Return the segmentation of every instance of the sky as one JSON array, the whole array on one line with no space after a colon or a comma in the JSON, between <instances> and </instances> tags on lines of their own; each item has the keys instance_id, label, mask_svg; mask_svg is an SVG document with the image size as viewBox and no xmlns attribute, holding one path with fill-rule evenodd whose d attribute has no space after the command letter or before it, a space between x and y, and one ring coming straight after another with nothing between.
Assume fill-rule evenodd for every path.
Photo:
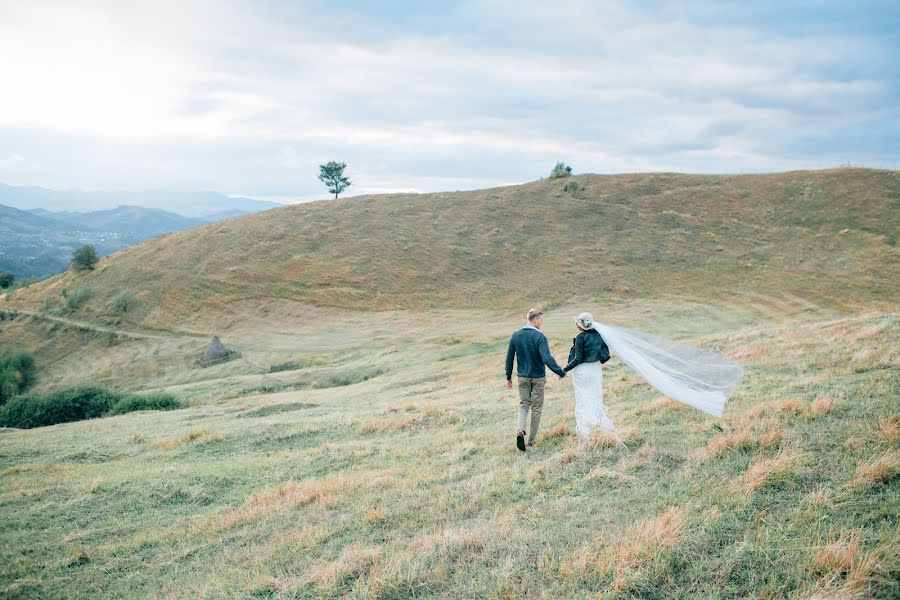
<instances>
[{"instance_id":1,"label":"sky","mask_svg":"<svg viewBox=\"0 0 900 600\"><path fill-rule=\"evenodd\" d=\"M213 190L234 195L289 202L328 198L317 166L331 160L344 161L353 184L345 195L466 190L527 182L547 176L557 160L571 165L575 174L640 172L747 173L854 166L900 169L900 2L739 1L733 2L475 0L462 2L388 1L84 0L0 0L0 182L62 189L133 190Z\"/></svg>"}]
</instances>

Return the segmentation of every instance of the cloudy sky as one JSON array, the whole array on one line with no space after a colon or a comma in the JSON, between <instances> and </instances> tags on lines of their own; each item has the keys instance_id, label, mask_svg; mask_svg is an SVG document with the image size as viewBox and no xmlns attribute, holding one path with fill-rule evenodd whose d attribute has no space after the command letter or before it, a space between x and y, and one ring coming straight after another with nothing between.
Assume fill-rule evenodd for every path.
<instances>
[{"instance_id":1,"label":"cloudy sky","mask_svg":"<svg viewBox=\"0 0 900 600\"><path fill-rule=\"evenodd\" d=\"M300 200L328 197L316 176L318 165L332 159L347 162L355 193L470 189L530 181L548 174L556 160L566 161L578 174L656 171L740 173L840 166L900 167L900 7L896 1L659 2L486 0L450 2L372 0L368 2L188 0L172 1L0 0L0 182L56 188L212 190L249 197Z\"/></svg>"}]
</instances>

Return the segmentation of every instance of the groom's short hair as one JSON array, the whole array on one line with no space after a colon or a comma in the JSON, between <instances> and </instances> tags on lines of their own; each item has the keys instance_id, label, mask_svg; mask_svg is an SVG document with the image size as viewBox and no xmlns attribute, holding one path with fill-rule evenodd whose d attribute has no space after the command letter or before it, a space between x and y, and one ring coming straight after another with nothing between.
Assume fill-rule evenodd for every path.
<instances>
[{"instance_id":1,"label":"groom's short hair","mask_svg":"<svg viewBox=\"0 0 900 600\"><path fill-rule=\"evenodd\" d=\"M536 309L530 309L527 314L527 319L529 322L534 320L539 317L542 316L542 312L540 310Z\"/></svg>"}]
</instances>

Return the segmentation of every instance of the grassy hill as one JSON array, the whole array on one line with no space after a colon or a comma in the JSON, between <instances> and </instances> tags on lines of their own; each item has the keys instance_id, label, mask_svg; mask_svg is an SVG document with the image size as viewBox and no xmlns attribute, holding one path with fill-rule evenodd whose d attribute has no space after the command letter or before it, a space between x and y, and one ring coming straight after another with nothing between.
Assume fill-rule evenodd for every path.
<instances>
[{"instance_id":1,"label":"grassy hill","mask_svg":"<svg viewBox=\"0 0 900 600\"><path fill-rule=\"evenodd\" d=\"M317 305L370 309L411 308L516 308L531 304L553 305L575 298L615 303L625 298L687 298L704 301L787 293L835 307L888 306L897 301L900 276L896 235L900 228L900 172L841 169L768 175L712 176L663 174L606 176L589 175L475 192L364 197L286 207L175 234L131 248L103 260L96 272L85 276L65 275L16 294L14 305L36 307L45 296L80 283L92 287L95 296L81 310L92 319L103 319L111 298L127 289L143 302L135 311L114 317L153 328L183 325L199 312L217 312L230 302L259 297L281 298Z\"/></svg>"},{"instance_id":2,"label":"grassy hill","mask_svg":"<svg viewBox=\"0 0 900 600\"><path fill-rule=\"evenodd\" d=\"M188 406L168 413L147 412L30 430L0 430L0 596L14 598L733 598L796 599L896 598L900 593L900 316L898 304L899 173L857 169L748 176L623 175L586 176L476 192L358 198L289 207L171 235L104 258L94 274L57 276L1 302L0 341L35 352L40 392L88 382L126 391L167 391ZM502 364L506 341L533 302L547 307L544 329L555 357L564 358L575 332L571 315L590 309L599 320L643 329L722 353L745 366L745 380L719 420L661 397L614 357L604 368L605 398L617 432L583 442L574 435L574 397L569 380L549 379L539 444L523 455L513 447L516 395L504 387ZM242 352L242 359L205 369L191 366L212 332ZM41 305L83 285L93 291L64 318L42 314ZM134 297L126 312L111 300L126 292Z\"/></svg>"}]
</instances>

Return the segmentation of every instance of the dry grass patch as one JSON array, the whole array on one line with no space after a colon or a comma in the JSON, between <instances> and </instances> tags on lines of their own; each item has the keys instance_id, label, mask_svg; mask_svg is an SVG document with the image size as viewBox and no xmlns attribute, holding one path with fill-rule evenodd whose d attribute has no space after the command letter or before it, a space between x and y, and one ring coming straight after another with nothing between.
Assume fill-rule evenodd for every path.
<instances>
[{"instance_id":1,"label":"dry grass patch","mask_svg":"<svg viewBox=\"0 0 900 600\"><path fill-rule=\"evenodd\" d=\"M419 412L401 418L383 419L381 420L357 424L357 428L360 433L391 432L410 428L418 425L430 420L441 419L453 422L458 421L459 417L451 411L431 406L423 409Z\"/></svg>"},{"instance_id":2,"label":"dry grass patch","mask_svg":"<svg viewBox=\"0 0 900 600\"><path fill-rule=\"evenodd\" d=\"M482 529L447 529L431 534L422 534L415 537L410 543L410 548L414 553L422 555L441 556L456 555L463 551L472 551L483 550L488 547L491 543L503 538L507 535L504 531L496 530L489 531Z\"/></svg>"},{"instance_id":3,"label":"dry grass patch","mask_svg":"<svg viewBox=\"0 0 900 600\"><path fill-rule=\"evenodd\" d=\"M37 463L39 464L16 465L0 471L0 476L31 472L41 472L62 471L67 470L65 466L53 463Z\"/></svg>"},{"instance_id":4,"label":"dry grass patch","mask_svg":"<svg viewBox=\"0 0 900 600\"><path fill-rule=\"evenodd\" d=\"M830 413L834 409L837 404L837 400L833 396L826 394L818 394L809 407L809 411L811 415L820 416Z\"/></svg>"},{"instance_id":5,"label":"dry grass patch","mask_svg":"<svg viewBox=\"0 0 900 600\"><path fill-rule=\"evenodd\" d=\"M857 532L848 532L838 536L830 535L829 539L815 548L808 567L810 574L816 578L820 587L807 598L853 598L870 597L876 589L884 584L896 586L896 581L890 582L891 565L896 565L900 557L896 546L888 543L880 546L868 552L863 551Z\"/></svg>"},{"instance_id":6,"label":"dry grass patch","mask_svg":"<svg viewBox=\"0 0 900 600\"><path fill-rule=\"evenodd\" d=\"M854 563L858 561L860 554L859 538L855 532L849 532L838 537L830 536L828 541L816 548L815 553L811 558L809 568L810 572L818 578L833 578L841 574L849 573Z\"/></svg>"},{"instance_id":7,"label":"dry grass patch","mask_svg":"<svg viewBox=\"0 0 900 600\"><path fill-rule=\"evenodd\" d=\"M873 432L873 437L880 443L885 443L891 446L897 446L900 441L900 412L885 418L881 420L872 428Z\"/></svg>"},{"instance_id":8,"label":"dry grass patch","mask_svg":"<svg viewBox=\"0 0 900 600\"><path fill-rule=\"evenodd\" d=\"M896 478L900 472L900 451L893 450L871 460L860 462L854 476L849 483L849 487L858 489L869 488L881 484L885 484Z\"/></svg>"},{"instance_id":9,"label":"dry grass patch","mask_svg":"<svg viewBox=\"0 0 900 600\"><path fill-rule=\"evenodd\" d=\"M683 405L668 397L663 396L657 398L648 404L639 406L628 413L628 416L634 416L651 415L655 417L663 416L675 411L683 409Z\"/></svg>"},{"instance_id":10,"label":"dry grass patch","mask_svg":"<svg viewBox=\"0 0 900 600\"><path fill-rule=\"evenodd\" d=\"M322 567L313 568L309 575L310 579L321 588L330 589L340 587L342 582L350 578L359 578L365 575L381 558L383 551L381 547L365 547L358 544L353 544L346 548L338 559Z\"/></svg>"},{"instance_id":11,"label":"dry grass patch","mask_svg":"<svg viewBox=\"0 0 900 600\"><path fill-rule=\"evenodd\" d=\"M618 446L624 446L635 445L640 442L641 438L640 432L636 428L630 427L622 427L609 432L597 429L591 432L587 442L591 448L610 448Z\"/></svg>"},{"instance_id":12,"label":"dry grass patch","mask_svg":"<svg viewBox=\"0 0 900 600\"><path fill-rule=\"evenodd\" d=\"M802 465L804 456L784 449L778 456L760 461L753 464L732 484L732 491L748 495L764 486L776 485L788 481L795 475L797 470Z\"/></svg>"},{"instance_id":13,"label":"dry grass patch","mask_svg":"<svg viewBox=\"0 0 900 600\"><path fill-rule=\"evenodd\" d=\"M599 480L605 480L620 483L631 483L637 480L636 478L630 475L598 465L593 468L585 475L585 479L590 481Z\"/></svg>"},{"instance_id":14,"label":"dry grass patch","mask_svg":"<svg viewBox=\"0 0 900 600\"><path fill-rule=\"evenodd\" d=\"M571 436L572 434L571 430L565 425L560 425L541 435L541 441L549 441L558 438L566 438Z\"/></svg>"},{"instance_id":15,"label":"dry grass patch","mask_svg":"<svg viewBox=\"0 0 900 600\"><path fill-rule=\"evenodd\" d=\"M205 522L193 524L192 529L212 533L231 528L276 513L314 504L326 508L331 508L348 500L350 496L362 488L376 486L383 489L391 485L392 478L387 473L353 471L338 473L321 479L313 478L298 482L291 481L283 483L272 489L252 493L243 505L228 511L223 515Z\"/></svg>"},{"instance_id":16,"label":"dry grass patch","mask_svg":"<svg viewBox=\"0 0 900 600\"><path fill-rule=\"evenodd\" d=\"M798 415L802 413L804 409L804 403L796 399L782 399L758 404L747 411L741 416L741 421L754 420L767 415L784 414Z\"/></svg>"},{"instance_id":17,"label":"dry grass patch","mask_svg":"<svg viewBox=\"0 0 900 600\"><path fill-rule=\"evenodd\" d=\"M758 420L743 419L738 422L738 426L735 430L715 437L703 448L694 453L693 457L702 460L718 455L728 450L746 452L758 449L765 449L779 445L783 438L783 431L774 419L769 418Z\"/></svg>"},{"instance_id":18,"label":"dry grass patch","mask_svg":"<svg viewBox=\"0 0 900 600\"><path fill-rule=\"evenodd\" d=\"M203 430L193 430L181 435L168 438L164 438L153 443L151 447L155 449L169 449L189 444L201 445L223 440L225 435Z\"/></svg>"},{"instance_id":19,"label":"dry grass patch","mask_svg":"<svg viewBox=\"0 0 900 600\"><path fill-rule=\"evenodd\" d=\"M633 586L647 568L658 558L666 554L683 539L683 533L686 517L684 509L671 507L661 515L643 520L633 525L615 539L606 544L601 540L594 544L588 544L576 550L561 562L559 574L562 579L582 579L593 573L600 575L612 574L612 590L623 591Z\"/></svg>"}]
</instances>

